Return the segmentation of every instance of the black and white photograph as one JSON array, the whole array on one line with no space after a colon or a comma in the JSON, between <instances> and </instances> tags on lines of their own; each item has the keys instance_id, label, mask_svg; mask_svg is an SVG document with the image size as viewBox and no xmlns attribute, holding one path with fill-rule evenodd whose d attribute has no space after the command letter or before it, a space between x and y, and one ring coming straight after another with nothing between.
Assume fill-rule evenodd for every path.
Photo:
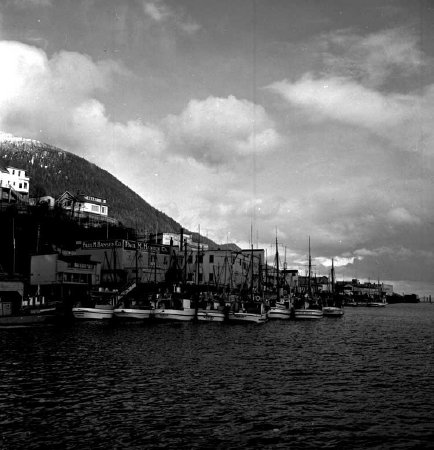
<instances>
[{"instance_id":1,"label":"black and white photograph","mask_svg":"<svg viewBox=\"0 0 434 450\"><path fill-rule=\"evenodd\" d=\"M0 0L0 449L134 449L434 449L434 0Z\"/></svg>"}]
</instances>

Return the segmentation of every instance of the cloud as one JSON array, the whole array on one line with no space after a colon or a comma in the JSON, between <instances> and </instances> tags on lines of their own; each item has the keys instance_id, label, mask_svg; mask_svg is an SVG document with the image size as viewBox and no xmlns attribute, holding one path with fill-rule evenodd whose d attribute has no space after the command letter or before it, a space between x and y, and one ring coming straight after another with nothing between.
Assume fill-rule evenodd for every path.
<instances>
[{"instance_id":1,"label":"cloud","mask_svg":"<svg viewBox=\"0 0 434 450\"><path fill-rule=\"evenodd\" d=\"M215 166L229 164L235 160L245 158L252 154L262 154L271 151L277 147L280 141L280 137L276 130L273 122L268 116L263 107L245 100L240 100L233 96L227 98L209 97L204 100L191 100L183 111L178 115L169 115L164 124L170 142L169 146L172 152L183 157L190 157L206 165Z\"/></svg>"},{"instance_id":2,"label":"cloud","mask_svg":"<svg viewBox=\"0 0 434 450\"><path fill-rule=\"evenodd\" d=\"M183 11L174 9L170 7L162 0L155 0L153 1L143 1L143 10L146 16L161 26L166 25L171 25L187 34L194 34L202 27L186 15Z\"/></svg>"},{"instance_id":3,"label":"cloud","mask_svg":"<svg viewBox=\"0 0 434 450\"><path fill-rule=\"evenodd\" d=\"M420 218L409 212L406 208L402 207L398 207L393 209L388 212L387 216L392 223L399 224L420 224L421 222Z\"/></svg>"},{"instance_id":4,"label":"cloud","mask_svg":"<svg viewBox=\"0 0 434 450\"><path fill-rule=\"evenodd\" d=\"M325 73L350 77L359 81L364 85L375 86L380 86L386 83L391 76L396 77L398 72L400 78L417 75L422 67L426 65L426 57L418 48L419 36L412 32L411 28L398 28L383 30L365 35L356 34L351 30L339 30L320 36L318 43L325 66Z\"/></svg>"},{"instance_id":5,"label":"cloud","mask_svg":"<svg viewBox=\"0 0 434 450\"><path fill-rule=\"evenodd\" d=\"M303 108L316 114L316 119L332 119L352 125L365 127L375 131L381 130L385 127L397 127L407 119L415 104L415 98L411 96L398 94L390 95L384 95L377 91L365 87L348 78L342 77L314 78L312 74L306 74L299 80L293 83L287 80L276 82L267 87L272 91L279 94L292 105Z\"/></svg>"},{"instance_id":6,"label":"cloud","mask_svg":"<svg viewBox=\"0 0 434 450\"><path fill-rule=\"evenodd\" d=\"M165 149L165 139L161 132L155 125L132 121L122 123L111 120L97 94L111 89L116 76L128 76L129 72L118 63L112 60L94 61L88 56L72 52L59 52L49 59L44 51L18 42L2 41L0 45L0 58L4 65L0 75L0 128L26 137L30 137L52 143L86 157L108 169L114 170L120 167L118 155L124 151L127 156L133 153L155 155Z\"/></svg>"}]
</instances>

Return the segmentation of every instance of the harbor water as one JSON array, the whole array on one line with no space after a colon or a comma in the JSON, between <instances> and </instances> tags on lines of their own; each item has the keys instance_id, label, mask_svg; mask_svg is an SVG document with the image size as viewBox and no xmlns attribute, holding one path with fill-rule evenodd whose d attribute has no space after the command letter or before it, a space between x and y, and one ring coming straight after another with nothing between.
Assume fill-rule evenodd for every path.
<instances>
[{"instance_id":1,"label":"harbor water","mask_svg":"<svg viewBox=\"0 0 434 450\"><path fill-rule=\"evenodd\" d=\"M391 448L434 448L434 304L390 304L386 308L347 307L343 318L325 318L314 322L270 321L263 325L214 323L144 324L74 323L60 327L0 329L1 354L0 359L0 449L80 448L97 449L218 448L222 449L255 448Z\"/></svg>"}]
</instances>

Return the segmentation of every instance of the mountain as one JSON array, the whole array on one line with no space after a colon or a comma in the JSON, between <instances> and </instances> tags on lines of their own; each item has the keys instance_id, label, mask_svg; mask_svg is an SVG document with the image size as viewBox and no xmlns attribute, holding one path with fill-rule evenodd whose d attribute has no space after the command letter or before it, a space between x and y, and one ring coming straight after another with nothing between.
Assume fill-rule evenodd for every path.
<instances>
[{"instance_id":1,"label":"mountain","mask_svg":"<svg viewBox=\"0 0 434 450\"><path fill-rule=\"evenodd\" d=\"M124 226L137 229L141 231L180 232L181 225L173 219L150 205L137 194L108 172L80 157L56 147L34 140L17 137L0 131L0 166L11 166L25 170L30 179L30 196L50 195L55 198L65 191L76 193L80 192L106 199L109 207L109 215L120 221ZM215 248L217 244L201 235L201 242L208 243L211 248Z\"/></svg>"}]
</instances>

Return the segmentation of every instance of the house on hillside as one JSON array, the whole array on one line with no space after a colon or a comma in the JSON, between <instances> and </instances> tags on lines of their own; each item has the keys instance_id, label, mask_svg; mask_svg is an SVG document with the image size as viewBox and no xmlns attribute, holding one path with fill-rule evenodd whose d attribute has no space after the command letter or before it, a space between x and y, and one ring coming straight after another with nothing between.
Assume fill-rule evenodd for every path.
<instances>
[{"instance_id":1,"label":"house on hillside","mask_svg":"<svg viewBox=\"0 0 434 450\"><path fill-rule=\"evenodd\" d=\"M95 196L92 196L81 193L75 195L70 193L69 191L66 191L58 197L55 203L63 209L70 212L71 217L83 223L88 223L89 225L98 224L102 222L114 222L108 216L108 205L106 200Z\"/></svg>"},{"instance_id":2,"label":"house on hillside","mask_svg":"<svg viewBox=\"0 0 434 450\"><path fill-rule=\"evenodd\" d=\"M25 170L13 167L8 167L4 168L0 166L0 202L12 203L21 202L27 202L29 197L29 178L26 174Z\"/></svg>"}]
</instances>

